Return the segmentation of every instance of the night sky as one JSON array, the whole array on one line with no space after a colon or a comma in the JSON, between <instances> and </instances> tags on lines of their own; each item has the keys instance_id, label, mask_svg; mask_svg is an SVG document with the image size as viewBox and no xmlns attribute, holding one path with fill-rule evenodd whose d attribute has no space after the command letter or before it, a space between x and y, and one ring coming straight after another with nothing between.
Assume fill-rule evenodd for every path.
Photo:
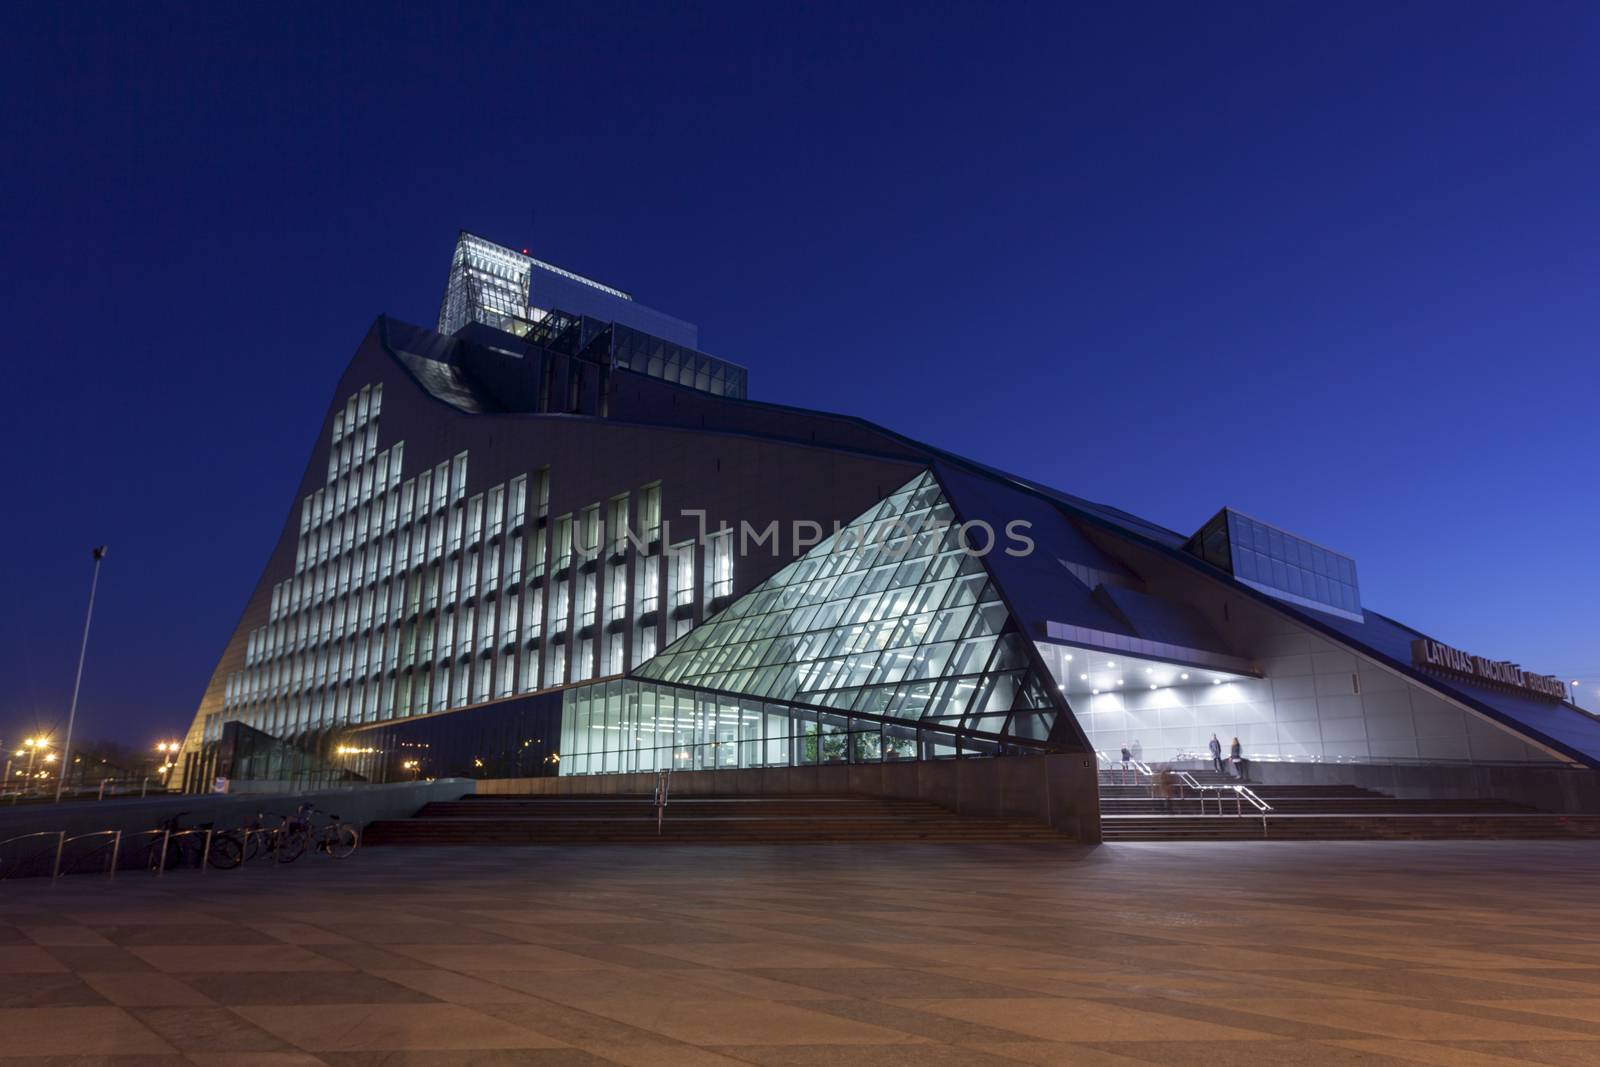
<instances>
[{"instance_id":1,"label":"night sky","mask_svg":"<svg viewBox=\"0 0 1600 1067\"><path fill-rule=\"evenodd\" d=\"M286 516L335 382L375 314L433 324L456 231L464 227L631 291L643 302L700 323L703 348L749 366L752 397L861 415L921 439L1189 532L1228 504L1356 557L1365 604L1472 651L1600 685L1595 615L1600 306L1600 7L1592 4L1121 4L1093 5L519 5L426 13L268 8L246 19L205 8L30 4L9 9L2 53L6 382L0 740L7 746L66 714L90 574L90 546L109 543L84 682L79 735L146 743L181 734Z\"/></svg>"}]
</instances>

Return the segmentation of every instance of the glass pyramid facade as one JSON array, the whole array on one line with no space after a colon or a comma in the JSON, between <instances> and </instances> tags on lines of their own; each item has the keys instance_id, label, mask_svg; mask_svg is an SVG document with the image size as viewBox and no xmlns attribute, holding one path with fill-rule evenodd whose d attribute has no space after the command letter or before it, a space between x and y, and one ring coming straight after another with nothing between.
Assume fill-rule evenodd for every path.
<instances>
[{"instance_id":1,"label":"glass pyramid facade","mask_svg":"<svg viewBox=\"0 0 1600 1067\"><path fill-rule=\"evenodd\" d=\"M961 545L957 518L933 474L924 472L642 666L635 676L667 683L982 734L1034 740L1048 740L1060 712L1045 671L1031 659L1029 644L1012 620L980 557Z\"/></svg>"}]
</instances>

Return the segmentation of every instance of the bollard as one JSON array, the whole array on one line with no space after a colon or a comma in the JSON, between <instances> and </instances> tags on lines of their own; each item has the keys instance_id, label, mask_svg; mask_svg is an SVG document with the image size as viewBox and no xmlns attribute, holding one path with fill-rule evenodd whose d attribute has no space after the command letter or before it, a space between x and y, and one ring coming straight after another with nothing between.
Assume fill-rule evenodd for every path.
<instances>
[{"instance_id":1,"label":"bollard","mask_svg":"<svg viewBox=\"0 0 1600 1067\"><path fill-rule=\"evenodd\" d=\"M205 832L205 839L200 863L201 873L204 874L207 869L209 861L209 857L213 839L214 830L208 828Z\"/></svg>"},{"instance_id":2,"label":"bollard","mask_svg":"<svg viewBox=\"0 0 1600 1067\"><path fill-rule=\"evenodd\" d=\"M140 797L143 798L147 795L148 777L142 778L142 780Z\"/></svg>"},{"instance_id":3,"label":"bollard","mask_svg":"<svg viewBox=\"0 0 1600 1067\"><path fill-rule=\"evenodd\" d=\"M118 863L122 836L122 830L116 830L114 834L110 866L108 874L108 881L114 881Z\"/></svg>"},{"instance_id":4,"label":"bollard","mask_svg":"<svg viewBox=\"0 0 1600 1067\"><path fill-rule=\"evenodd\" d=\"M109 779L103 778L100 784L97 797L97 801L103 801L105 793L106 786Z\"/></svg>"},{"instance_id":5,"label":"bollard","mask_svg":"<svg viewBox=\"0 0 1600 1067\"><path fill-rule=\"evenodd\" d=\"M164 830L160 850L157 873L158 877L164 876L168 855L168 847L171 835L171 830Z\"/></svg>"},{"instance_id":6,"label":"bollard","mask_svg":"<svg viewBox=\"0 0 1600 1067\"><path fill-rule=\"evenodd\" d=\"M58 844L53 865L52 878L53 883L60 878L60 871L66 838L66 831L58 831Z\"/></svg>"}]
</instances>

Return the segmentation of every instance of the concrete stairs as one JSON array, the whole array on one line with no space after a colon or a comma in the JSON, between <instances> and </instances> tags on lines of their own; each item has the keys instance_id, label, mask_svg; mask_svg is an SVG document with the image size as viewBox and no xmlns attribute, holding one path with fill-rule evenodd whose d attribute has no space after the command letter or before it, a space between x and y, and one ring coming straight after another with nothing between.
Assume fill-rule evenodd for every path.
<instances>
[{"instance_id":1,"label":"concrete stairs","mask_svg":"<svg viewBox=\"0 0 1600 1067\"><path fill-rule=\"evenodd\" d=\"M648 795L543 796L473 796L427 804L410 819L374 821L363 833L364 845L507 844L764 844L862 842L1061 843L1069 839L1046 826L1022 820L960 816L930 802L912 799L839 795L825 796L672 797L658 832L654 808Z\"/></svg>"},{"instance_id":2,"label":"concrete stairs","mask_svg":"<svg viewBox=\"0 0 1600 1067\"><path fill-rule=\"evenodd\" d=\"M1366 788L1346 785L1246 785L1273 809L1264 814L1230 791L1204 791L1205 799L1186 788L1168 804L1154 796L1150 778L1102 770L1099 777L1103 840L1297 840L1458 839L1600 837L1600 816L1551 814L1495 798L1401 798ZM1238 781L1222 773L1190 772L1203 785L1230 787ZM1222 814L1218 813L1218 796L1222 797Z\"/></svg>"}]
</instances>

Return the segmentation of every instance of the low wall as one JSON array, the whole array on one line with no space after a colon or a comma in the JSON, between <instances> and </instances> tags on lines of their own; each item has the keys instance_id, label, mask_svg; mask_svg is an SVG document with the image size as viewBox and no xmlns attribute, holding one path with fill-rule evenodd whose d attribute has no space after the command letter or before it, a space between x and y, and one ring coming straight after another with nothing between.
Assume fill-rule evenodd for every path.
<instances>
[{"instance_id":1,"label":"low wall","mask_svg":"<svg viewBox=\"0 0 1600 1067\"><path fill-rule=\"evenodd\" d=\"M1252 782L1271 785L1343 784L1365 787L1406 798L1494 798L1523 803L1544 811L1563 813L1600 813L1600 772L1585 768L1506 764L1460 765L1378 764L1333 764L1250 761L1248 771ZM1209 763L1173 766L1211 767Z\"/></svg>"},{"instance_id":2,"label":"low wall","mask_svg":"<svg viewBox=\"0 0 1600 1067\"><path fill-rule=\"evenodd\" d=\"M672 793L699 796L735 796L845 794L913 798L929 801L962 815L1020 818L1043 823L1082 842L1100 841L1097 773L1092 754L1023 756L867 764L673 772ZM618 774L478 780L477 793L484 795L586 795L651 794L655 781L654 771Z\"/></svg>"}]
</instances>

